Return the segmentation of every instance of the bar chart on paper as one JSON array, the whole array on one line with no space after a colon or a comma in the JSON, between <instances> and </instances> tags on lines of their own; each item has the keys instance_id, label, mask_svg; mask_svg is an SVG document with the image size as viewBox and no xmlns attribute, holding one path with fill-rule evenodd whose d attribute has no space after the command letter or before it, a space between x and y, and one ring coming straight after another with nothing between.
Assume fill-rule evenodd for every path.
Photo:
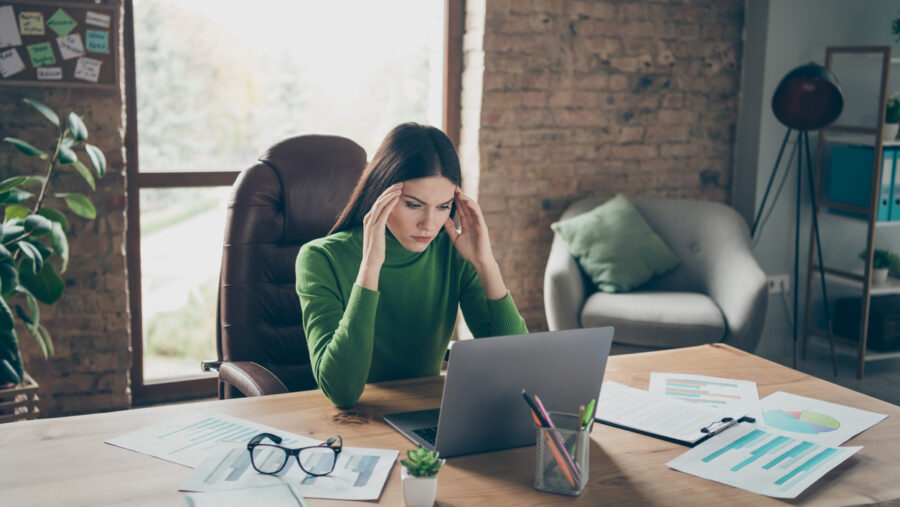
<instances>
[{"instance_id":1,"label":"bar chart on paper","mask_svg":"<svg viewBox=\"0 0 900 507\"><path fill-rule=\"evenodd\" d=\"M681 455L668 463L671 468L754 492L780 498L794 498L826 473L857 452L862 447L830 447L777 432L761 429L755 426L743 424L729 430Z\"/></svg>"},{"instance_id":2,"label":"bar chart on paper","mask_svg":"<svg viewBox=\"0 0 900 507\"><path fill-rule=\"evenodd\" d=\"M756 383L751 381L694 375L652 372L649 391L653 393L663 395L668 398L716 409L738 410L759 421L762 416L759 406L759 401Z\"/></svg>"}]
</instances>

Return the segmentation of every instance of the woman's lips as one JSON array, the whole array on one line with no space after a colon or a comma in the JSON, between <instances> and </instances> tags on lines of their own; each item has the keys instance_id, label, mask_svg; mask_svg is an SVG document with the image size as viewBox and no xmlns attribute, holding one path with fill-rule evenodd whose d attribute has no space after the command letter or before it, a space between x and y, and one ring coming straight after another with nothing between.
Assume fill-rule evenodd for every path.
<instances>
[{"instance_id":1,"label":"woman's lips","mask_svg":"<svg viewBox=\"0 0 900 507\"><path fill-rule=\"evenodd\" d=\"M418 242L422 243L426 243L431 241L432 237L430 236L412 236L413 239Z\"/></svg>"}]
</instances>

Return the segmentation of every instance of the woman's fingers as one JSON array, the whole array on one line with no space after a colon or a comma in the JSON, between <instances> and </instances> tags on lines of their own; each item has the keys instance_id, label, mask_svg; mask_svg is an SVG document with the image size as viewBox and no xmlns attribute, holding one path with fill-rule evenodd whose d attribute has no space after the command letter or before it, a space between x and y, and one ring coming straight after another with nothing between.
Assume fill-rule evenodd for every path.
<instances>
[{"instance_id":1,"label":"woman's fingers","mask_svg":"<svg viewBox=\"0 0 900 507\"><path fill-rule=\"evenodd\" d=\"M447 218L443 225L451 240L451 242L455 243L459 235L459 234L453 221L451 218Z\"/></svg>"}]
</instances>

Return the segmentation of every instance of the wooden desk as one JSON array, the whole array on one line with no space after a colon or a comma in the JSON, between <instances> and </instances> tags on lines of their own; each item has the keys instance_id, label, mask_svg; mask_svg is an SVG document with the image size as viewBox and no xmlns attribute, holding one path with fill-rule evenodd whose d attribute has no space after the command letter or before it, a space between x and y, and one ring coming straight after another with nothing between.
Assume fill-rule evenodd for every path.
<instances>
[{"instance_id":1,"label":"wooden desk","mask_svg":"<svg viewBox=\"0 0 900 507\"><path fill-rule=\"evenodd\" d=\"M346 445L407 450L413 445L381 420L388 413L439 406L443 379L435 377L369 385L354 411L336 410L318 390L265 397L147 408L110 413L0 424L0 502L4 505L180 505L179 483L191 473L188 468L102 443L107 440L198 407L202 407L319 439L340 432ZM590 481L581 497L571 498L533 490L534 446L449 459L439 477L437 505L498 505L619 504L752 505L788 503L668 469L664 464L688 448L597 423L591 434ZM881 502L900 498L900 408L723 345L715 345L611 357L605 378L646 390L651 371L677 372L756 380L761 398L778 390L887 414L888 418L846 444L866 447L806 491L797 501L810 504L839 505ZM391 473L378 504L403 505L398 464ZM310 505L333 505L334 501L309 499Z\"/></svg>"}]
</instances>

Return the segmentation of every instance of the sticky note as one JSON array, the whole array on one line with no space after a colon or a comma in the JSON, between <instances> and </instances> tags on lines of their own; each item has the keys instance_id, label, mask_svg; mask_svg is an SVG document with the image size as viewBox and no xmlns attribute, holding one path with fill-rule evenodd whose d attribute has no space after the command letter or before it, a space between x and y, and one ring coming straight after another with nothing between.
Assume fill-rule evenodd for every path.
<instances>
[{"instance_id":1,"label":"sticky note","mask_svg":"<svg viewBox=\"0 0 900 507\"><path fill-rule=\"evenodd\" d=\"M87 30L85 37L85 46L89 52L109 54L108 32L103 30Z\"/></svg>"},{"instance_id":2,"label":"sticky note","mask_svg":"<svg viewBox=\"0 0 900 507\"><path fill-rule=\"evenodd\" d=\"M44 18L42 12L19 12L18 18L21 35L45 35L44 22Z\"/></svg>"},{"instance_id":3,"label":"sticky note","mask_svg":"<svg viewBox=\"0 0 900 507\"><path fill-rule=\"evenodd\" d=\"M34 44L27 46L27 47L32 66L36 68L56 63L56 61L50 42L43 42L41 43Z\"/></svg>"},{"instance_id":4,"label":"sticky note","mask_svg":"<svg viewBox=\"0 0 900 507\"><path fill-rule=\"evenodd\" d=\"M62 80L62 67L42 67L37 69L37 80Z\"/></svg>"},{"instance_id":5,"label":"sticky note","mask_svg":"<svg viewBox=\"0 0 900 507\"><path fill-rule=\"evenodd\" d=\"M93 82L98 82L99 74L102 61L86 57L80 57L77 61L74 73L75 78Z\"/></svg>"},{"instance_id":6,"label":"sticky note","mask_svg":"<svg viewBox=\"0 0 900 507\"><path fill-rule=\"evenodd\" d=\"M91 11L87 11L85 21L85 23L91 25L106 28L110 28L110 15L102 14Z\"/></svg>"},{"instance_id":7,"label":"sticky note","mask_svg":"<svg viewBox=\"0 0 900 507\"><path fill-rule=\"evenodd\" d=\"M11 48L4 51L0 51L0 74L4 78L11 76L25 69L25 65L18 53L17 49Z\"/></svg>"},{"instance_id":8,"label":"sticky note","mask_svg":"<svg viewBox=\"0 0 900 507\"><path fill-rule=\"evenodd\" d=\"M63 60L67 60L85 55L85 49L79 33L75 33L67 36L57 38L57 43Z\"/></svg>"},{"instance_id":9,"label":"sticky note","mask_svg":"<svg viewBox=\"0 0 900 507\"><path fill-rule=\"evenodd\" d=\"M58 36L63 37L69 34L77 24L75 20L59 7L54 13L46 22L46 25L58 35Z\"/></svg>"},{"instance_id":10,"label":"sticky note","mask_svg":"<svg viewBox=\"0 0 900 507\"><path fill-rule=\"evenodd\" d=\"M19 32L14 12L12 6L7 5L0 7L0 48L23 45Z\"/></svg>"}]
</instances>

